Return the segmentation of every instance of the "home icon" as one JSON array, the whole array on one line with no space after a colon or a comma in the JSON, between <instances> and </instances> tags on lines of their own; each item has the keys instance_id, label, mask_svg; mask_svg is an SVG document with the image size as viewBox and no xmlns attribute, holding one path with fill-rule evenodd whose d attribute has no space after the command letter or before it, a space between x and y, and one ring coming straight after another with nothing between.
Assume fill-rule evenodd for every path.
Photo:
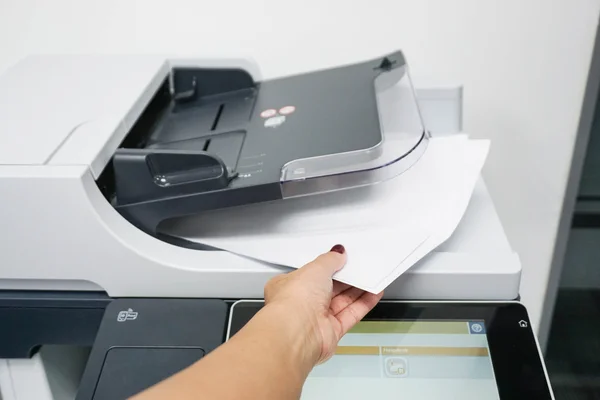
<instances>
[{"instance_id":1,"label":"home icon","mask_svg":"<svg viewBox=\"0 0 600 400\"><path fill-rule=\"evenodd\" d=\"M522 320L520 321L519 322L519 326L522 328L526 328L528 325L527 321Z\"/></svg>"}]
</instances>

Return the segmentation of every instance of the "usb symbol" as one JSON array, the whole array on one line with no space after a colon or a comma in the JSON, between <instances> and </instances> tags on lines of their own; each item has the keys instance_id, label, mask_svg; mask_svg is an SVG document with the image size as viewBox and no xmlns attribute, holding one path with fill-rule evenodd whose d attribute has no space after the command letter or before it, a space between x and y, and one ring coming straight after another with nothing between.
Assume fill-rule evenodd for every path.
<instances>
[{"instance_id":1,"label":"usb symbol","mask_svg":"<svg viewBox=\"0 0 600 400\"><path fill-rule=\"evenodd\" d=\"M118 313L117 320L119 322L124 322L128 320L133 320L137 319L138 316L138 312L134 312L130 307L128 310L121 311Z\"/></svg>"}]
</instances>

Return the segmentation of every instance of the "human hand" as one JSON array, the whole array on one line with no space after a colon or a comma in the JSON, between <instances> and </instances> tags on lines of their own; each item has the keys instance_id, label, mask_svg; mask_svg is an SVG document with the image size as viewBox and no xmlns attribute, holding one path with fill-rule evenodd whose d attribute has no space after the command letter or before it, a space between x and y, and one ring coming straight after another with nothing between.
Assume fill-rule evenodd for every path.
<instances>
[{"instance_id":1,"label":"human hand","mask_svg":"<svg viewBox=\"0 0 600 400\"><path fill-rule=\"evenodd\" d=\"M313 261L295 271L272 278L265 287L265 307L277 307L297 323L311 328L307 330L299 330L309 332L307 340L309 351L314 352L314 364L323 363L333 355L340 339L376 305L382 297L383 293L373 294L332 279L333 274L343 268L347 258L344 247L340 245L336 245L327 253L321 255Z\"/></svg>"}]
</instances>

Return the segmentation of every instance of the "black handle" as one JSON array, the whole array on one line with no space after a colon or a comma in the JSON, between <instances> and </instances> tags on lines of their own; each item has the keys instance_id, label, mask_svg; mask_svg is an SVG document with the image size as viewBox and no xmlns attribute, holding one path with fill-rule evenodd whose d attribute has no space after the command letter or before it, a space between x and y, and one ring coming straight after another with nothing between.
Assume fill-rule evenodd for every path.
<instances>
[{"instance_id":1,"label":"black handle","mask_svg":"<svg viewBox=\"0 0 600 400\"><path fill-rule=\"evenodd\" d=\"M170 196L216 190L227 187L235 175L230 175L224 163L219 157L204 151L189 152L178 150L135 149L118 149L113 159L115 175L117 204L121 205L154 200Z\"/></svg>"}]
</instances>

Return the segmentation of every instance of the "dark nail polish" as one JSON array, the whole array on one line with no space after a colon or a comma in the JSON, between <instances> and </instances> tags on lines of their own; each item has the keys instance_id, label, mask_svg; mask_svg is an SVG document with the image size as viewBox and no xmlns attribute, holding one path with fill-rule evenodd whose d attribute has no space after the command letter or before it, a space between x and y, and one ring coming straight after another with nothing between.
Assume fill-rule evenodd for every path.
<instances>
[{"instance_id":1,"label":"dark nail polish","mask_svg":"<svg viewBox=\"0 0 600 400\"><path fill-rule=\"evenodd\" d=\"M333 246L330 251L332 252L336 252L340 254L344 254L345 253L345 249L343 245L339 244L338 244L334 246Z\"/></svg>"}]
</instances>

